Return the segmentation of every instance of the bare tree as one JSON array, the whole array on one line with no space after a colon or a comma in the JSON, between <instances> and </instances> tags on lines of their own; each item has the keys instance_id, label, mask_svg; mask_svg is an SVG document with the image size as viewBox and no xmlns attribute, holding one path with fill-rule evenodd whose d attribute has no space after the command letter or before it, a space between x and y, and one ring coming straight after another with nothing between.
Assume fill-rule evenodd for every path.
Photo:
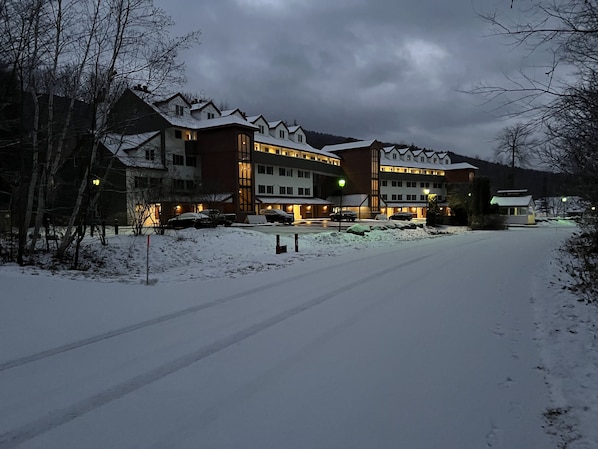
<instances>
[{"instance_id":1,"label":"bare tree","mask_svg":"<svg viewBox=\"0 0 598 449\"><path fill-rule=\"evenodd\" d=\"M527 125L523 123L517 123L505 127L501 130L495 139L496 144L495 151L495 156L499 162L509 165L511 168L528 166L534 150L538 144L538 140L534 137L532 129Z\"/></svg>"},{"instance_id":2,"label":"bare tree","mask_svg":"<svg viewBox=\"0 0 598 449\"><path fill-rule=\"evenodd\" d=\"M538 145L538 140L535 138L533 129L528 125L521 122L506 126L502 129L494 140L496 144L494 151L497 161L507 165L511 168L510 173L510 187L514 187L515 181L515 168L528 166L535 150Z\"/></svg>"},{"instance_id":3,"label":"bare tree","mask_svg":"<svg viewBox=\"0 0 598 449\"><path fill-rule=\"evenodd\" d=\"M571 175L576 191L569 192L578 195L594 208L587 208L589 217L580 223L585 232L571 240L570 250L576 258L567 269L577 283L576 290L582 292L589 302L597 302L598 280L596 269L598 262L598 218L593 210L598 201L598 0L550 0L549 1L509 2L524 13L520 22L508 23L494 14L484 16L485 20L493 26L497 34L509 40L513 45L525 47L535 53L549 51L552 56L551 62L536 76L524 73L519 83L508 83L504 86L480 86L473 92L484 94L491 100L503 99L503 105L518 101L524 112L532 113L536 124L543 126L546 136L541 156L556 168Z\"/></svg>"},{"instance_id":4,"label":"bare tree","mask_svg":"<svg viewBox=\"0 0 598 449\"><path fill-rule=\"evenodd\" d=\"M57 253L62 258L73 242L78 230L85 229L85 221L97 203L101 189L92 190L91 183L96 167L98 148L102 138L109 130L108 112L126 87L141 84L148 87L147 91L164 91L183 80L183 63L177 61L178 51L197 42L199 31L172 39L167 32L173 24L169 17L149 0L0 0L0 47L3 51L0 62L6 64L20 81L23 96L22 122L30 124L21 142L23 154L27 154L31 171L23 170L20 182L26 189L26 197L21 199L20 241L19 250L20 260L25 252L24 235L33 218L35 228L28 252L33 253L37 231L42 223L49 193L54 189L59 171L76 149L86 162L72 207L72 211ZM77 128L77 107L81 104L88 106L86 126ZM58 98L66 99L66 107L63 100L58 107ZM30 112L23 106L30 103Z\"/></svg>"}]
</instances>

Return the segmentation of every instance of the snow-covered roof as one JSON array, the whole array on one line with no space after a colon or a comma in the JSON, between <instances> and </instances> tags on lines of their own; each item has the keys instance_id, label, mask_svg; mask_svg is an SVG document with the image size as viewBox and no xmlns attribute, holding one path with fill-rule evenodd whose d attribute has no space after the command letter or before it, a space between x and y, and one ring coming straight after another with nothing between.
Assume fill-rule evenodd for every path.
<instances>
[{"instance_id":1,"label":"snow-covered roof","mask_svg":"<svg viewBox=\"0 0 598 449\"><path fill-rule=\"evenodd\" d=\"M254 123L261 118L264 120L266 120L265 119L262 114L260 114L258 115L245 117L247 118L245 119L251 123Z\"/></svg>"},{"instance_id":2,"label":"snow-covered roof","mask_svg":"<svg viewBox=\"0 0 598 449\"><path fill-rule=\"evenodd\" d=\"M494 196L489 203L497 205L501 207L526 207L534 204L531 194L524 196Z\"/></svg>"},{"instance_id":3,"label":"snow-covered roof","mask_svg":"<svg viewBox=\"0 0 598 449\"><path fill-rule=\"evenodd\" d=\"M207 102L205 102L195 103L191 105L191 110L193 111L200 110L210 105L216 109L217 110L218 110L217 106L211 100Z\"/></svg>"},{"instance_id":4,"label":"snow-covered roof","mask_svg":"<svg viewBox=\"0 0 598 449\"><path fill-rule=\"evenodd\" d=\"M395 159L387 159L383 158L379 161L381 166L389 166L396 167L415 168L420 169L439 170L448 171L464 169L472 169L477 170L478 168L468 163L445 164L435 163L430 163L414 161L407 161Z\"/></svg>"},{"instance_id":5,"label":"snow-covered roof","mask_svg":"<svg viewBox=\"0 0 598 449\"><path fill-rule=\"evenodd\" d=\"M238 108L233 109L225 110L221 111L221 115L224 116L232 115L237 113L243 116L244 116L243 112Z\"/></svg>"},{"instance_id":6,"label":"snow-covered roof","mask_svg":"<svg viewBox=\"0 0 598 449\"><path fill-rule=\"evenodd\" d=\"M343 207L357 207L367 205L367 201L369 196L368 194L350 194L342 196L342 203ZM327 198L327 201L335 204L339 203L340 196L331 196Z\"/></svg>"},{"instance_id":7,"label":"snow-covered roof","mask_svg":"<svg viewBox=\"0 0 598 449\"><path fill-rule=\"evenodd\" d=\"M315 148L304 142L297 142L292 140L284 139L280 139L269 135L265 135L256 133L254 137L254 142L274 146L292 149L309 152L322 155L331 158L340 160L340 157L338 155L321 150Z\"/></svg>"},{"instance_id":8,"label":"snow-covered roof","mask_svg":"<svg viewBox=\"0 0 598 449\"><path fill-rule=\"evenodd\" d=\"M334 203L318 198L314 197L277 197L259 196L255 198L261 203L264 204L272 203L270 204L292 204L323 205L329 205Z\"/></svg>"},{"instance_id":9,"label":"snow-covered roof","mask_svg":"<svg viewBox=\"0 0 598 449\"><path fill-rule=\"evenodd\" d=\"M158 156L154 161L139 157L130 156L128 152L138 149L156 137L160 135L159 131L150 132L132 135L108 134L102 139L102 143L108 151L118 158L119 161L128 167L132 167L158 169L163 169L165 168Z\"/></svg>"},{"instance_id":10,"label":"snow-covered roof","mask_svg":"<svg viewBox=\"0 0 598 449\"><path fill-rule=\"evenodd\" d=\"M282 124L284 127L288 129L288 128L285 123L281 120L279 120L272 122L268 122L269 128L272 129L273 129Z\"/></svg>"},{"instance_id":11,"label":"snow-covered roof","mask_svg":"<svg viewBox=\"0 0 598 449\"><path fill-rule=\"evenodd\" d=\"M351 142L347 143L332 145L328 145L322 148L322 150L330 152L342 151L345 150L370 147L377 140L373 139L372 140L362 141Z\"/></svg>"},{"instance_id":12,"label":"snow-covered roof","mask_svg":"<svg viewBox=\"0 0 598 449\"><path fill-rule=\"evenodd\" d=\"M440 166L445 167L444 170L454 170L467 169L471 169L478 170L478 167L475 166L471 164L464 162L462 163L453 163L446 165L442 165Z\"/></svg>"}]
</instances>

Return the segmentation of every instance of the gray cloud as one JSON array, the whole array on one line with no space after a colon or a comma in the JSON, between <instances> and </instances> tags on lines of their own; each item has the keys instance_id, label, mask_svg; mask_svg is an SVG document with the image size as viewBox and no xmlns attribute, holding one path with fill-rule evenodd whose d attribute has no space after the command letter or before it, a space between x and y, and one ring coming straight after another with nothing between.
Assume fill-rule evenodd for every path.
<instances>
[{"instance_id":1,"label":"gray cloud","mask_svg":"<svg viewBox=\"0 0 598 449\"><path fill-rule=\"evenodd\" d=\"M219 103L240 108L251 115L261 113L269 120L295 120L307 129L359 138L377 138L382 141L413 143L419 146L491 158L491 140L505 124L482 99L460 92L488 80L502 81L504 75L513 74L520 68L525 54L508 47L498 38L487 37L489 31L475 13L485 8L494 8L505 14L510 14L509 0L472 0L460 2L371 0L227 0L192 2L180 0L156 0L156 4L168 12L176 22L175 32L181 33L198 28L202 30L202 45L182 55L186 58L188 84L182 91L202 91Z\"/></svg>"}]
</instances>

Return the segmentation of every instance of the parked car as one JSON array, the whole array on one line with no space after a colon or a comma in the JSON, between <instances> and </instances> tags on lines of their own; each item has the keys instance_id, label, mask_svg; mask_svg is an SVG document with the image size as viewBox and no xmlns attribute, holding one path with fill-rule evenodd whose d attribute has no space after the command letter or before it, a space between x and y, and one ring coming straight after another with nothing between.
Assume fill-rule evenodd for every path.
<instances>
[{"instance_id":1,"label":"parked car","mask_svg":"<svg viewBox=\"0 0 598 449\"><path fill-rule=\"evenodd\" d=\"M200 213L211 217L209 218L217 224L215 225L220 225L231 226L236 220L236 214L233 213L227 214L222 213L219 209L203 209Z\"/></svg>"},{"instance_id":2,"label":"parked car","mask_svg":"<svg viewBox=\"0 0 598 449\"><path fill-rule=\"evenodd\" d=\"M413 216L412 213L408 212L397 212L389 216L390 221L391 220L412 220Z\"/></svg>"},{"instance_id":3,"label":"parked car","mask_svg":"<svg viewBox=\"0 0 598 449\"><path fill-rule=\"evenodd\" d=\"M341 210L343 211L338 211L330 214L330 219L333 221L352 221L354 222L357 218L357 213L353 211L349 210Z\"/></svg>"},{"instance_id":4,"label":"parked car","mask_svg":"<svg viewBox=\"0 0 598 449\"><path fill-rule=\"evenodd\" d=\"M207 215L200 213L186 212L167 220L167 228L178 229L193 227L197 228L212 227L216 226L212 219Z\"/></svg>"},{"instance_id":5,"label":"parked car","mask_svg":"<svg viewBox=\"0 0 598 449\"><path fill-rule=\"evenodd\" d=\"M287 224L292 224L294 221L294 215L286 212L280 209L260 209L260 214L265 216L268 222L277 222Z\"/></svg>"}]
</instances>

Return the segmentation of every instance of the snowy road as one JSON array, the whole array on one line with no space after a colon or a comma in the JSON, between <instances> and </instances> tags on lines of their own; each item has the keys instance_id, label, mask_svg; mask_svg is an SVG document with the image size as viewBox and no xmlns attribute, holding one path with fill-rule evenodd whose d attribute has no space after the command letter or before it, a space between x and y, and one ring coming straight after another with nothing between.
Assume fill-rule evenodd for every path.
<instances>
[{"instance_id":1,"label":"snowy road","mask_svg":"<svg viewBox=\"0 0 598 449\"><path fill-rule=\"evenodd\" d=\"M542 412L549 406L548 392L544 384L534 328L533 301L548 288L536 274L543 274L550 249L571 231L554 228L512 230L499 233L474 233L403 243L397 246L306 262L283 269L232 279L145 286L97 283L33 277L19 285L7 287L15 304L29 304L33 314L15 313L1 318L0 383L0 448L315 448L552 448L543 430Z\"/></svg>"}]
</instances>

